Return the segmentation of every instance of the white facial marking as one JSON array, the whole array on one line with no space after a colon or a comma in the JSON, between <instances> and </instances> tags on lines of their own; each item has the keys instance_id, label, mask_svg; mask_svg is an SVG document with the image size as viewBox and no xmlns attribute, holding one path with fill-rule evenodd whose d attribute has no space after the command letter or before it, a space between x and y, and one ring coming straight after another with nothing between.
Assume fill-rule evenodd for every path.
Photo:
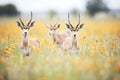
<instances>
[{"instance_id":1,"label":"white facial marking","mask_svg":"<svg viewBox=\"0 0 120 80\"><path fill-rule=\"evenodd\" d=\"M55 30L51 30L49 34L50 36L54 36Z\"/></svg>"},{"instance_id":2,"label":"white facial marking","mask_svg":"<svg viewBox=\"0 0 120 80\"><path fill-rule=\"evenodd\" d=\"M22 32L23 36L27 36L28 34L28 29L23 29Z\"/></svg>"},{"instance_id":3,"label":"white facial marking","mask_svg":"<svg viewBox=\"0 0 120 80\"><path fill-rule=\"evenodd\" d=\"M76 35L77 35L77 31L74 31L73 34Z\"/></svg>"},{"instance_id":4,"label":"white facial marking","mask_svg":"<svg viewBox=\"0 0 120 80\"><path fill-rule=\"evenodd\" d=\"M72 31L72 36L74 40L77 38L77 31Z\"/></svg>"}]
</instances>

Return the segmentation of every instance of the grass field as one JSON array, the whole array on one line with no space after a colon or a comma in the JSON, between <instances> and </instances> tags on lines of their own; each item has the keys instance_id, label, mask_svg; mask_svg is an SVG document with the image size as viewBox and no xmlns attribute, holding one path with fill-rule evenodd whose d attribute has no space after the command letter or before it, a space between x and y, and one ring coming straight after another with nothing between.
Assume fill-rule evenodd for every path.
<instances>
[{"instance_id":1,"label":"grass field","mask_svg":"<svg viewBox=\"0 0 120 80\"><path fill-rule=\"evenodd\" d=\"M18 19L0 19L0 80L52 80L120 80L120 20L95 21L93 20L82 21L85 25L79 32L78 36L79 34L78 40L80 44L80 51L78 55L74 54L65 54L65 51L57 47L57 46L54 42L53 44L52 38L48 35L49 31L46 27L45 29L45 24L49 23L49 21L47 20L40 21L36 20L35 26L30 29L29 33L29 37L33 37L37 38L40 42L41 47L40 50L34 50L34 51L31 56L27 56L23 58L22 57L22 53L19 49L19 47L22 37L21 30L16 24L16 20ZM58 31L58 32L66 28L64 23L68 21L60 21L61 27ZM74 26L77 23L73 23Z\"/></svg>"}]
</instances>

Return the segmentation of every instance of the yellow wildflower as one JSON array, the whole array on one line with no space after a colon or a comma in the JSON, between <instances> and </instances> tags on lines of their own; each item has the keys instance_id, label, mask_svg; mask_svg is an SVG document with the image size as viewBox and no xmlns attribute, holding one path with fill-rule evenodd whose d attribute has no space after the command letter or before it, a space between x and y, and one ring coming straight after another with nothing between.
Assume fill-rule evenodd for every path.
<instances>
[{"instance_id":1,"label":"yellow wildflower","mask_svg":"<svg viewBox=\"0 0 120 80\"><path fill-rule=\"evenodd\" d=\"M65 51L67 51L67 48L62 49Z\"/></svg>"},{"instance_id":2,"label":"yellow wildflower","mask_svg":"<svg viewBox=\"0 0 120 80\"><path fill-rule=\"evenodd\" d=\"M13 49L10 47L9 50L11 53Z\"/></svg>"},{"instance_id":3,"label":"yellow wildflower","mask_svg":"<svg viewBox=\"0 0 120 80\"><path fill-rule=\"evenodd\" d=\"M82 39L78 39L78 42L81 44L83 44L83 40Z\"/></svg>"},{"instance_id":4,"label":"yellow wildflower","mask_svg":"<svg viewBox=\"0 0 120 80\"><path fill-rule=\"evenodd\" d=\"M5 50L9 50L9 47L7 46L3 49Z\"/></svg>"},{"instance_id":5,"label":"yellow wildflower","mask_svg":"<svg viewBox=\"0 0 120 80\"><path fill-rule=\"evenodd\" d=\"M116 44L112 44L111 46L110 44L110 48L111 50L116 49Z\"/></svg>"},{"instance_id":6,"label":"yellow wildflower","mask_svg":"<svg viewBox=\"0 0 120 80\"><path fill-rule=\"evenodd\" d=\"M39 53L40 52L40 48L35 48L33 50L35 53Z\"/></svg>"},{"instance_id":7,"label":"yellow wildflower","mask_svg":"<svg viewBox=\"0 0 120 80\"><path fill-rule=\"evenodd\" d=\"M13 45L9 46L12 48L10 49L15 49L15 46Z\"/></svg>"},{"instance_id":8,"label":"yellow wildflower","mask_svg":"<svg viewBox=\"0 0 120 80\"><path fill-rule=\"evenodd\" d=\"M15 58L16 58L16 54L14 53L12 57Z\"/></svg>"},{"instance_id":9,"label":"yellow wildflower","mask_svg":"<svg viewBox=\"0 0 120 80\"><path fill-rule=\"evenodd\" d=\"M28 47L31 49L33 49L33 45L31 44L30 43Z\"/></svg>"},{"instance_id":10,"label":"yellow wildflower","mask_svg":"<svg viewBox=\"0 0 120 80\"><path fill-rule=\"evenodd\" d=\"M100 46L99 49L100 53L105 54L105 47L104 46Z\"/></svg>"}]
</instances>

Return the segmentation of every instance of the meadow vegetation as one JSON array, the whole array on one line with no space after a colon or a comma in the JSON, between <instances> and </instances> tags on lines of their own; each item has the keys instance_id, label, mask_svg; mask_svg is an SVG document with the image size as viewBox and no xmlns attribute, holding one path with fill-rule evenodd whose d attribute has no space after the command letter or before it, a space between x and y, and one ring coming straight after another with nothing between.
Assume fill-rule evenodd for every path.
<instances>
[{"instance_id":1,"label":"meadow vegetation","mask_svg":"<svg viewBox=\"0 0 120 80\"><path fill-rule=\"evenodd\" d=\"M67 54L65 50L63 50L56 45L53 41L51 37L48 35L49 31L46 27L45 29L45 24L49 23L49 21L48 20L44 20L38 21L40 20L34 20L36 21L35 26L30 29L29 33L29 37L33 37L37 38L40 42L40 50L36 49L34 49L32 55L23 57L22 59L22 53L19 48L20 47L20 43L22 39L22 32L20 28L16 25L16 18L0 19L0 80L52 80L120 80L120 20L108 20L104 21L100 20L101 21L89 20L82 20L82 24L83 22L85 24L83 28L79 31L78 36L78 41L80 45L80 51L78 55L74 54ZM61 24L61 28L58 31L58 32L64 29L67 29L64 22L68 22L63 20L63 21L58 22ZM75 21L71 24L76 25Z\"/></svg>"}]
</instances>

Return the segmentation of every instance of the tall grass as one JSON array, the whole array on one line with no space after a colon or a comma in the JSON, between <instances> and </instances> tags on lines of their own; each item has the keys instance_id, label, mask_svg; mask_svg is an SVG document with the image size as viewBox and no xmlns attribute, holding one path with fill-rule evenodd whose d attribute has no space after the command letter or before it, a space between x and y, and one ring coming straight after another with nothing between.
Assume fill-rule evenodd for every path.
<instances>
[{"instance_id":1,"label":"tall grass","mask_svg":"<svg viewBox=\"0 0 120 80\"><path fill-rule=\"evenodd\" d=\"M15 22L17 20L13 19L8 19L10 20L1 21L0 24L0 80L8 80L6 79L13 80L118 80L120 79L119 75L120 75L120 32L119 24L120 26L120 21L107 21L105 22L101 21L97 22L91 21L84 21L85 26L79 32L78 42L80 43L80 50L78 55L74 54L74 53L70 55L69 54L65 54L66 52L58 47L55 43L53 43L52 39L48 34L49 30L45 28L45 24L49 23L46 19L46 21L36 21L36 22L35 26L31 28L29 33L29 37L34 37L38 38L39 41L41 46L40 51L34 51L31 56L27 56L23 58L22 52L19 50L19 46L22 38L21 29L17 26ZM61 27L58 31L58 32L64 29L66 29L65 26L65 22L61 20ZM75 23L72 24L75 25Z\"/></svg>"}]
</instances>

